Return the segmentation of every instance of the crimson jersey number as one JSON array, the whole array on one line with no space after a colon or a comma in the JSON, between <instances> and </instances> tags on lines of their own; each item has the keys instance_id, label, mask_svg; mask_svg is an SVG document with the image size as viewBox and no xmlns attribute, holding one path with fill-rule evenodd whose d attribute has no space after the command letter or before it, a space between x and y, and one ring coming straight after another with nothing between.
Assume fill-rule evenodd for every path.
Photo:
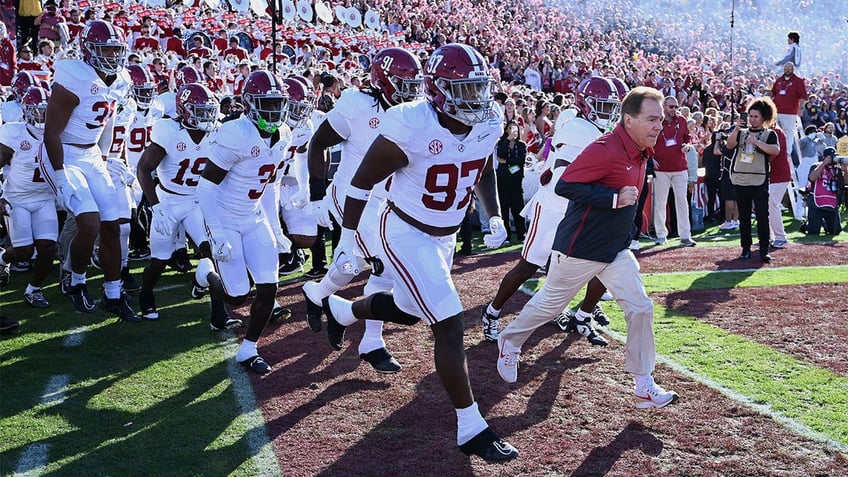
<instances>
[{"instance_id":1,"label":"crimson jersey number","mask_svg":"<svg viewBox=\"0 0 848 477\"><path fill-rule=\"evenodd\" d=\"M470 200L473 189L479 179L480 173L485 165L486 159L479 159L458 164L442 164L431 166L427 171L425 182L425 189L432 194L444 194L444 198L438 198L434 195L422 194L422 202L427 209L446 211L454 207L457 211L467 206ZM473 176L474 180L471 186L467 187L461 199L457 202L457 190L460 178Z\"/></svg>"},{"instance_id":2,"label":"crimson jersey number","mask_svg":"<svg viewBox=\"0 0 848 477\"><path fill-rule=\"evenodd\" d=\"M276 177L277 166L274 164L265 164L260 167L258 173L262 186L260 190L253 189L248 192L248 197L253 200L256 200L260 198L268 184L273 182Z\"/></svg>"},{"instance_id":3,"label":"crimson jersey number","mask_svg":"<svg viewBox=\"0 0 848 477\"><path fill-rule=\"evenodd\" d=\"M86 123L86 127L90 129L96 129L104 126L108 122L115 110L116 106L116 102L99 101L92 104L92 111L98 114L94 117L94 123Z\"/></svg>"},{"instance_id":4,"label":"crimson jersey number","mask_svg":"<svg viewBox=\"0 0 848 477\"><path fill-rule=\"evenodd\" d=\"M171 182L178 185L183 186L195 187L198 183L198 179L202 174L204 167L209 158L203 157L199 157L192 162L190 158L183 159L179 164L180 167L175 177L171 179ZM190 176L186 178L186 172L190 172Z\"/></svg>"},{"instance_id":5,"label":"crimson jersey number","mask_svg":"<svg viewBox=\"0 0 848 477\"><path fill-rule=\"evenodd\" d=\"M129 137L129 143L127 147L128 150L135 153L141 153L148 144L151 131L152 131L152 126L147 126L147 127L131 129Z\"/></svg>"},{"instance_id":6,"label":"crimson jersey number","mask_svg":"<svg viewBox=\"0 0 848 477\"><path fill-rule=\"evenodd\" d=\"M40 171L40 168L35 168L34 171L33 175L32 182L37 183L41 183L45 182L45 180L42 175Z\"/></svg>"}]
</instances>

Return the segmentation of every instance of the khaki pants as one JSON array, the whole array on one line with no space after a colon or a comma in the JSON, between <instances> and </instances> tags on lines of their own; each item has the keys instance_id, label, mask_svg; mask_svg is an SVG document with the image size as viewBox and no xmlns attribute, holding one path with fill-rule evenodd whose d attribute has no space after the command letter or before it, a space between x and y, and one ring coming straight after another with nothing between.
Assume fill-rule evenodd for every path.
<instances>
[{"instance_id":1,"label":"khaki pants","mask_svg":"<svg viewBox=\"0 0 848 477\"><path fill-rule=\"evenodd\" d=\"M655 346L653 330L653 303L647 295L639 274L639 264L629 249L623 249L611 264L569 257L557 251L552 252L547 278L543 286L523 308L517 318L506 327L501 336L511 344L520 348L535 330L553 319L561 312L592 277L597 276L604 284L624 311L627 328L625 371L636 374L651 374L655 366Z\"/></svg>"}]
</instances>

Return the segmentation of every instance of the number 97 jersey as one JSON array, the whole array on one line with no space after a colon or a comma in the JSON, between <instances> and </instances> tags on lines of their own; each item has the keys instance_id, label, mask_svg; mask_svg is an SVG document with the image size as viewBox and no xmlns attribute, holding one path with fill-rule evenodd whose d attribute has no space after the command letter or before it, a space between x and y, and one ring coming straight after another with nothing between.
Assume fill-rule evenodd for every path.
<instances>
[{"instance_id":1,"label":"number 97 jersey","mask_svg":"<svg viewBox=\"0 0 848 477\"><path fill-rule=\"evenodd\" d=\"M394 172L388 198L403 212L422 223L439 227L457 226L462 222L474 188L488 159L492 155L503 130L500 108L493 108L488 119L473 126L468 135L460 139L439 124L437 115L431 104L425 100L408 103L403 103L388 110L381 123L379 133L402 149L409 162L406 166Z\"/></svg>"},{"instance_id":2,"label":"number 97 jersey","mask_svg":"<svg viewBox=\"0 0 848 477\"><path fill-rule=\"evenodd\" d=\"M161 186L165 191L182 195L193 196L200 177L210 154L210 138L213 133L207 133L198 145L193 141L188 132L178 121L168 118L164 118L154 122L151 133L151 143L155 143L164 149L166 153L156 170Z\"/></svg>"}]
</instances>

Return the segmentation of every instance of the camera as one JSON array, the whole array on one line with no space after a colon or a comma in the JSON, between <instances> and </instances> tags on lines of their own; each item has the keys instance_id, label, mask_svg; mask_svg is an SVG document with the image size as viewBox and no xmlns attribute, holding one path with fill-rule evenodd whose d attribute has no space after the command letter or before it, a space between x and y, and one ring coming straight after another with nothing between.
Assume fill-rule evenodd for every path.
<instances>
[{"instance_id":1,"label":"camera","mask_svg":"<svg viewBox=\"0 0 848 477\"><path fill-rule=\"evenodd\" d=\"M844 165L848 165L848 156L833 156L832 159L833 164Z\"/></svg>"},{"instance_id":2,"label":"camera","mask_svg":"<svg viewBox=\"0 0 848 477\"><path fill-rule=\"evenodd\" d=\"M747 112L744 112L740 113L740 118L744 125L747 126L748 124L748 114Z\"/></svg>"}]
</instances>

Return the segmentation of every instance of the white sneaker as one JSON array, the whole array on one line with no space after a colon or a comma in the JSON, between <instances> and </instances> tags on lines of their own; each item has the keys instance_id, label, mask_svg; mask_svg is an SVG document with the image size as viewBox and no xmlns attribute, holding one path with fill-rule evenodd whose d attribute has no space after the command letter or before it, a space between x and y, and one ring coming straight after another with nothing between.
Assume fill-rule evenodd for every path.
<instances>
[{"instance_id":1,"label":"white sneaker","mask_svg":"<svg viewBox=\"0 0 848 477\"><path fill-rule=\"evenodd\" d=\"M209 287L208 276L210 272L214 271L214 265L211 259L207 258L202 258L198 263L195 274L195 280L199 286L204 287Z\"/></svg>"},{"instance_id":2,"label":"white sneaker","mask_svg":"<svg viewBox=\"0 0 848 477\"><path fill-rule=\"evenodd\" d=\"M662 408L672 403L676 402L679 398L678 394L672 391L667 391L658 385L651 379L650 385L646 388L642 390L634 388L634 395L636 399L636 408L641 409L658 408Z\"/></svg>"},{"instance_id":3,"label":"white sneaker","mask_svg":"<svg viewBox=\"0 0 848 477\"><path fill-rule=\"evenodd\" d=\"M498 339L499 357L497 361L497 369L499 374L503 380L509 383L515 383L517 380L517 374L520 350L509 343L500 335Z\"/></svg>"},{"instance_id":4,"label":"white sneaker","mask_svg":"<svg viewBox=\"0 0 848 477\"><path fill-rule=\"evenodd\" d=\"M639 241L637 240L632 240L629 248L632 250L637 251L635 250L640 250L641 246Z\"/></svg>"}]
</instances>

